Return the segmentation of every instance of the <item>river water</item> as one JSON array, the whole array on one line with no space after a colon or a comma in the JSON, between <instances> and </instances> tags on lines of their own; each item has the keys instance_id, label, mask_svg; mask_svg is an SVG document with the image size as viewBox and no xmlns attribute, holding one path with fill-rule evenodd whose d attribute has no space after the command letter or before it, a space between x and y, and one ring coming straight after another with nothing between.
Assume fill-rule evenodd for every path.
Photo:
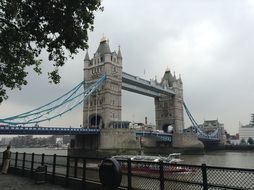
<instances>
[{"instance_id":1,"label":"river water","mask_svg":"<svg viewBox=\"0 0 254 190\"><path fill-rule=\"evenodd\" d=\"M210 166L234 167L239 168L245 168L254 169L254 151L239 152L231 151L209 151L211 152L207 152L203 155L182 155L181 157L184 161L181 163L188 164L200 165L204 163ZM16 152L23 153L23 152L30 153L42 154L43 153L47 155L51 155L55 154L60 155L67 155L67 150L57 150L53 149L37 148L12 148L11 150L12 152ZM0 152L4 151L4 148L0 148Z\"/></svg>"}]
</instances>

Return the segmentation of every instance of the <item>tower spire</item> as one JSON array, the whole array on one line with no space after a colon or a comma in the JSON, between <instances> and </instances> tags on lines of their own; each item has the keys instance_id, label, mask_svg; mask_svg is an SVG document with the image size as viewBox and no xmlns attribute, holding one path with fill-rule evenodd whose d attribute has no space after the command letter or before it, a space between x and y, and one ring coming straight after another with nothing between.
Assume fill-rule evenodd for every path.
<instances>
[{"instance_id":1,"label":"tower spire","mask_svg":"<svg viewBox=\"0 0 254 190\"><path fill-rule=\"evenodd\" d=\"M96 52L97 53L100 55L109 54L111 54L111 51L109 45L109 41L104 35L100 41L99 47L98 48Z\"/></svg>"},{"instance_id":2,"label":"tower spire","mask_svg":"<svg viewBox=\"0 0 254 190\"><path fill-rule=\"evenodd\" d=\"M87 50L86 53L84 61L90 61L89 55Z\"/></svg>"},{"instance_id":3,"label":"tower spire","mask_svg":"<svg viewBox=\"0 0 254 190\"><path fill-rule=\"evenodd\" d=\"M118 51L117 58L123 59L122 58L122 53L121 55L120 44L118 47Z\"/></svg>"}]
</instances>

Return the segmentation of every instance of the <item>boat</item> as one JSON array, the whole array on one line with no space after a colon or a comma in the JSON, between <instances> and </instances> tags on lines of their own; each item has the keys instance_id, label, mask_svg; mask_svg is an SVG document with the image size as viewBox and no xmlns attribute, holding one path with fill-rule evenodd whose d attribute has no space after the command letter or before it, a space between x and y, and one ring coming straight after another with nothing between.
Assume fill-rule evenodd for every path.
<instances>
[{"instance_id":1,"label":"boat","mask_svg":"<svg viewBox=\"0 0 254 190\"><path fill-rule=\"evenodd\" d=\"M48 149L46 150L50 149L49 150L55 149L53 150L68 150L68 145L62 145L60 146L49 146L44 149Z\"/></svg>"},{"instance_id":2,"label":"boat","mask_svg":"<svg viewBox=\"0 0 254 190\"><path fill-rule=\"evenodd\" d=\"M120 161L120 165L123 172L127 172L128 171L128 167L127 160L131 160L131 172L133 173L140 174L155 173L159 173L160 171L160 167L158 163L160 162L165 163L163 166L163 170L164 174L186 174L194 172L194 170L188 167L177 165L179 163L183 161L180 157L182 155L179 153L173 153L166 157L162 156L158 156L138 155L118 155L111 157L113 158Z\"/></svg>"}]
</instances>

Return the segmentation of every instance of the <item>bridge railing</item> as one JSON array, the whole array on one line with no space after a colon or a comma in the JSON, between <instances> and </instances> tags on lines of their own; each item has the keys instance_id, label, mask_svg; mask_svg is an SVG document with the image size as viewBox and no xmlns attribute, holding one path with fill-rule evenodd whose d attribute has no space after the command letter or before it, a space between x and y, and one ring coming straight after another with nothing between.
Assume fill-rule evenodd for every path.
<instances>
[{"instance_id":1,"label":"bridge railing","mask_svg":"<svg viewBox=\"0 0 254 190\"><path fill-rule=\"evenodd\" d=\"M20 126L16 126L2 125L4 126L0 126L0 134L36 134L45 135L50 134L69 135L88 134L98 134L100 133L100 129L92 128L72 128L54 127L32 127Z\"/></svg>"},{"instance_id":2,"label":"bridge railing","mask_svg":"<svg viewBox=\"0 0 254 190\"><path fill-rule=\"evenodd\" d=\"M127 160L118 160L122 168L123 175L121 185L120 184L121 189L141 189L145 190L156 189L160 190L171 189L191 190L226 189L233 189L237 190L248 189L253 189L254 185L253 181L254 177L254 169L231 168L206 166L205 164L199 165L173 164L158 162L133 161L129 159ZM41 165L47 165L47 178L48 182L57 183L62 180L62 182L65 186L72 185L73 180L85 187L89 183L93 182L100 186L98 167L102 159L98 158L91 158L75 157L54 155L17 153L12 153L10 167L11 172L23 175L34 176L36 168ZM0 153L0 167L2 164L2 153Z\"/></svg>"}]
</instances>

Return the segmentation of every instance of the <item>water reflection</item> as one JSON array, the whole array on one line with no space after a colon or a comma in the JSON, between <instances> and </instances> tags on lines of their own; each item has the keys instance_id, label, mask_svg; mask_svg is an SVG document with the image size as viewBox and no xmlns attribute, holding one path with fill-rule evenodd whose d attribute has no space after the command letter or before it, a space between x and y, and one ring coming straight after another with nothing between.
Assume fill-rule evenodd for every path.
<instances>
[{"instance_id":1,"label":"water reflection","mask_svg":"<svg viewBox=\"0 0 254 190\"><path fill-rule=\"evenodd\" d=\"M238 152L212 151L210 152L206 152L206 154L204 155L182 155L182 157L184 161L184 163L189 164L200 164L204 163L211 166L233 167L246 168L253 169L254 167L254 159L253 161L254 156L254 152Z\"/></svg>"}]
</instances>

